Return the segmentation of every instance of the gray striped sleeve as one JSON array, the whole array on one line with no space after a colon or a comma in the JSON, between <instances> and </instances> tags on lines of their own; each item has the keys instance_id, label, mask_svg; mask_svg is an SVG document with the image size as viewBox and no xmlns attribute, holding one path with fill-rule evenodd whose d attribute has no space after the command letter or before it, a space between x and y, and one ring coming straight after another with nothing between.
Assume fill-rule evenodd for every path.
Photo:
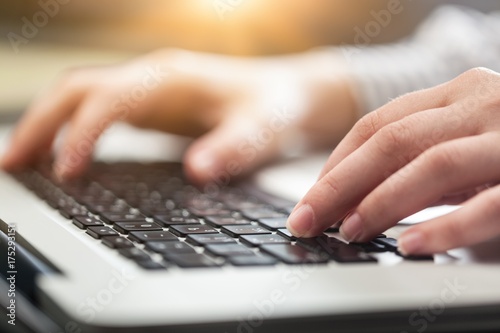
<instances>
[{"instance_id":1,"label":"gray striped sleeve","mask_svg":"<svg viewBox=\"0 0 500 333\"><path fill-rule=\"evenodd\" d=\"M354 89L362 108L363 114L378 108L392 99L408 92L433 86L449 80L470 68L481 66L500 71L500 17L499 13L485 14L461 7L444 6L438 9L418 28L414 35L398 43L392 44L359 47L355 45L338 47L336 52L341 52L345 59L354 80Z\"/></svg>"}]
</instances>

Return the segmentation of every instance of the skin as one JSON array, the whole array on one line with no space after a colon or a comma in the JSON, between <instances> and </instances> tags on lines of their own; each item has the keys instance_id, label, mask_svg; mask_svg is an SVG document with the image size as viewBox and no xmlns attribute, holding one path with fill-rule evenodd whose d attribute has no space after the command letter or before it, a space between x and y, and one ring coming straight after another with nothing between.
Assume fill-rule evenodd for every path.
<instances>
[{"instance_id":1,"label":"skin","mask_svg":"<svg viewBox=\"0 0 500 333\"><path fill-rule=\"evenodd\" d=\"M400 236L398 243L400 251L407 254L423 254L436 253L489 240L500 235L500 186L496 186L500 176L500 140L500 75L487 69L473 69L442 85L402 96L360 119L331 154L316 183L299 203L288 220L288 228L297 236L310 237L318 234L333 223L347 216L341 225L340 232L347 240L359 242L367 241L394 225L400 220L424 208L437 204L462 202L462 208L446 215L412 227Z\"/></svg>"},{"instance_id":2,"label":"skin","mask_svg":"<svg viewBox=\"0 0 500 333\"><path fill-rule=\"evenodd\" d=\"M68 125L61 149L56 152L53 167L55 175L62 180L82 175L91 159L95 144L102 133L115 121L123 121L141 128L149 128L196 138L185 154L184 163L187 174L194 183L202 185L211 181L214 175L236 162L240 169L237 175L242 175L262 164L286 154L290 138L300 137L308 149L333 146L344 136L356 121L357 109L343 60L329 52L319 51L280 57L250 58L237 58L169 49L157 51L126 63L110 67L80 68L67 71L53 86L34 100L15 130L9 147L0 164L3 168L10 171L32 165L52 154L54 139L64 125ZM253 142L264 127L273 130L270 140ZM288 122L276 124L276 110L286 110ZM251 153L243 153L240 147L257 146ZM295 100L279 98L279 96L294 96Z\"/></svg>"},{"instance_id":3,"label":"skin","mask_svg":"<svg viewBox=\"0 0 500 333\"><path fill-rule=\"evenodd\" d=\"M101 134L115 121L124 121L136 126L196 137L183 158L186 172L193 182L202 185L211 181L213 176L235 160L242 168L241 175L285 153L291 138L299 137L307 149L332 146L345 137L333 152L315 184L297 206L288 221L288 228L297 236L312 237L342 219L341 234L350 241L366 241L395 224L401 219L426 207L444 203L464 203L462 208L449 214L410 228L399 239L400 251L407 254L435 253L488 240L500 235L500 186L496 186L499 178L500 100L500 75L486 69L474 69L445 84L400 97L356 122L358 109L354 94L355 85L351 82L344 62L327 52L311 52L292 56L250 59L234 58L176 50L162 50L114 67L74 69L64 74L54 86L34 101L14 131L10 146L0 163L3 169L11 171L35 164L52 154L54 139L64 124L68 125L61 149L55 152L54 173L62 180L82 175L91 159L93 147ZM294 117L273 133L272 139L264 144L257 142L258 152L250 158L238 149L263 129L272 127L276 107L288 110ZM137 87L148 88L141 98L131 98ZM152 80L148 70L157 72L156 81Z\"/></svg>"}]
</instances>

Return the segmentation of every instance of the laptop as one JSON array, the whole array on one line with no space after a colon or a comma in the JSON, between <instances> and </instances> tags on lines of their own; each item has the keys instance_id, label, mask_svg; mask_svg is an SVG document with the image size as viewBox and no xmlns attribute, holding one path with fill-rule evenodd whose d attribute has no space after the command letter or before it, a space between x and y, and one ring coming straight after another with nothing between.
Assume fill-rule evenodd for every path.
<instances>
[{"instance_id":1,"label":"laptop","mask_svg":"<svg viewBox=\"0 0 500 333\"><path fill-rule=\"evenodd\" d=\"M367 244L347 244L333 227L316 239L294 239L283 226L290 211L314 180L326 156L310 156L267 167L248 179L204 193L189 184L182 175L182 165L176 162L182 153L178 140L163 134L116 126L100 141L96 161L81 179L62 184L52 177L47 166L12 174L0 173L0 208L3 279L0 285L2 305L6 312L0 327L4 332L246 332L463 332L498 331L500 327L500 241L423 257L403 257L396 251L395 240L404 228L455 207L442 207L410 217ZM1 134L3 147L8 139L8 129Z\"/></svg>"}]
</instances>

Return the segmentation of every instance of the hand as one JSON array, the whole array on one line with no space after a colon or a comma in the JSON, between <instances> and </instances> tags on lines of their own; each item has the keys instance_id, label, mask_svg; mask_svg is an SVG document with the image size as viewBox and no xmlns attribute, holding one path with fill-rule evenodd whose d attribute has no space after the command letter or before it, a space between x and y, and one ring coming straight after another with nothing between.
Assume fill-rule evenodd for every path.
<instances>
[{"instance_id":1,"label":"hand","mask_svg":"<svg viewBox=\"0 0 500 333\"><path fill-rule=\"evenodd\" d=\"M500 186L495 186L500 178L500 74L484 69L473 69L449 82L433 88L412 93L401 97L362 118L334 150L315 184L297 206L288 221L288 227L294 235L306 237L318 235L325 229L346 216L339 231L348 241L363 242L369 240L411 214L434 204L464 200L463 207L456 211L410 228L400 236L398 243L401 252L407 254L422 254L435 253L488 240L500 235Z\"/></svg>"},{"instance_id":2,"label":"hand","mask_svg":"<svg viewBox=\"0 0 500 333\"><path fill-rule=\"evenodd\" d=\"M2 161L3 168L11 170L31 164L50 154L54 138L63 125L68 122L69 127L54 163L54 172L63 179L81 175L90 160L95 143L103 131L115 121L122 120L139 127L156 129L177 134L199 137L190 147L185 156L186 171L193 181L203 185L211 181L223 172L230 171L230 177L240 175L277 156L289 145L294 143L289 139L299 135L312 147L331 145L345 134L356 120L356 107L341 59L327 52L319 51L292 56L246 59L204 54L178 50L161 50L121 65L112 67L74 69L65 74L54 87L34 101L15 131L10 146Z\"/></svg>"}]
</instances>

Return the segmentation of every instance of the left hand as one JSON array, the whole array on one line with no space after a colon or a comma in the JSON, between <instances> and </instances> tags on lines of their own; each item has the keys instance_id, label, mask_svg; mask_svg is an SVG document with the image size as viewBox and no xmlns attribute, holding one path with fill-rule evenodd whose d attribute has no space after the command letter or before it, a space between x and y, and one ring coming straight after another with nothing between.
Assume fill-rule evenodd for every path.
<instances>
[{"instance_id":1,"label":"left hand","mask_svg":"<svg viewBox=\"0 0 500 333\"><path fill-rule=\"evenodd\" d=\"M433 88L412 93L399 98L362 118L332 153L317 182L299 203L288 220L288 227L296 236L309 237L321 234L323 230L347 216L339 231L349 241L364 242L396 224L402 219L422 209L440 203L466 200L461 209L410 228L401 235L398 241L400 252L407 254L435 253L488 240L500 235L500 186L495 186L500 179L500 74L484 69L473 69L449 82Z\"/></svg>"},{"instance_id":2,"label":"left hand","mask_svg":"<svg viewBox=\"0 0 500 333\"><path fill-rule=\"evenodd\" d=\"M327 49L310 51L293 55L247 58L242 58L172 49L162 49L124 63L106 67L82 68L67 71L54 86L34 100L15 130L9 148L0 161L0 168L12 171L32 165L51 156L55 138L65 124L69 125L55 156L53 171L60 180L70 179L81 175L90 163L95 145L102 133L114 122L120 120L138 127L154 129L196 138L183 156L186 175L191 181L201 186L214 185L221 186L269 161L304 148L328 147L346 134L357 118L357 105L343 58Z\"/></svg>"}]
</instances>

